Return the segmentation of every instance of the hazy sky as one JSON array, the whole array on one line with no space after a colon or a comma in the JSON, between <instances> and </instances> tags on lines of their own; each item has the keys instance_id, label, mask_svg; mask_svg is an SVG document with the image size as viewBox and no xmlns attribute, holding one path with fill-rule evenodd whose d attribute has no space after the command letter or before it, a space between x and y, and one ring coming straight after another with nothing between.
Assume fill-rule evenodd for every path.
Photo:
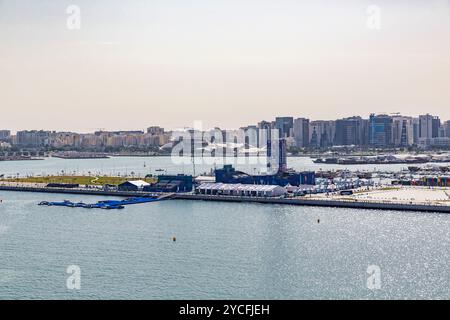
<instances>
[{"instance_id":1,"label":"hazy sky","mask_svg":"<svg viewBox=\"0 0 450 320\"><path fill-rule=\"evenodd\" d=\"M395 1L271 0L74 0L70 1L46 0L0 0L0 129L41 129L92 131L98 129L142 129L154 124L171 128L191 125L196 120L203 121L205 127L235 128L280 115L326 119L355 115L367 116L372 112L398 112L413 115L429 112L450 120L450 0ZM68 6L74 4L81 8L81 30L69 30L66 25ZM367 8L376 4L381 10L380 30L369 28Z\"/></svg>"}]
</instances>

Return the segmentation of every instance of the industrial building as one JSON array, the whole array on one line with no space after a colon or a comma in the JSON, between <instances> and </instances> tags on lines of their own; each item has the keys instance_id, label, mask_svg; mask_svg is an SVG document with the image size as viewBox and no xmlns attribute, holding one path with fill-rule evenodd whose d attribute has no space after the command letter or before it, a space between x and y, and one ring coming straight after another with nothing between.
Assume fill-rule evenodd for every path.
<instances>
[{"instance_id":1,"label":"industrial building","mask_svg":"<svg viewBox=\"0 0 450 320\"><path fill-rule=\"evenodd\" d=\"M252 175L239 171L235 170L235 168L230 165L226 165L221 169L216 169L215 174L216 182L221 183L235 184L272 185L286 186L288 184L293 186L306 185L315 185L315 172L311 171L299 172L280 172L275 174L261 175Z\"/></svg>"},{"instance_id":2,"label":"industrial building","mask_svg":"<svg viewBox=\"0 0 450 320\"><path fill-rule=\"evenodd\" d=\"M142 190L149 192L191 192L193 189L193 176L180 174L178 175L162 175L158 176L158 180L157 183L145 186Z\"/></svg>"},{"instance_id":3,"label":"industrial building","mask_svg":"<svg viewBox=\"0 0 450 320\"><path fill-rule=\"evenodd\" d=\"M293 186L306 185L315 185L315 172L311 171L299 172L291 171L287 169L287 163L286 140L282 139L277 140L278 144L278 148L272 148L272 137L267 137L267 168L268 172L272 172L276 167L277 169L276 173L261 175L251 175L240 171L236 171L235 168L230 165L226 165L221 169L215 169L215 180L217 183L238 184L269 185L274 185L283 186L289 185Z\"/></svg>"},{"instance_id":4,"label":"industrial building","mask_svg":"<svg viewBox=\"0 0 450 320\"><path fill-rule=\"evenodd\" d=\"M118 190L121 191L142 191L145 189L143 188L150 185L150 184L144 181L140 180L135 180L137 181L127 181L123 183L118 185Z\"/></svg>"}]
</instances>

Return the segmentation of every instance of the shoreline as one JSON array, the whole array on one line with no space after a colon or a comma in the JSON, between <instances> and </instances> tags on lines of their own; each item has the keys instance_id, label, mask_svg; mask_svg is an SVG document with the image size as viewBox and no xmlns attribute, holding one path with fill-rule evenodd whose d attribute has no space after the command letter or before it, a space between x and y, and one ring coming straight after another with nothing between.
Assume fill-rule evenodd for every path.
<instances>
[{"instance_id":1,"label":"shoreline","mask_svg":"<svg viewBox=\"0 0 450 320\"><path fill-rule=\"evenodd\" d=\"M23 161L41 161L46 159L44 158L28 158L12 159L8 159L0 158L0 162L6 162Z\"/></svg>"},{"instance_id":2,"label":"shoreline","mask_svg":"<svg viewBox=\"0 0 450 320\"><path fill-rule=\"evenodd\" d=\"M390 201L381 202L379 201L342 200L295 198L266 198L238 196L223 196L204 195L189 193L179 193L173 195L170 200L210 201L223 202L252 203L305 206L330 207L370 210L386 210L419 212L450 213L450 206L446 205L414 203L398 203ZM142 197L154 195L156 193L125 191L112 191L89 189L72 189L24 186L9 186L1 185L0 191L45 193L62 194L95 195L102 196L133 197Z\"/></svg>"}]
</instances>

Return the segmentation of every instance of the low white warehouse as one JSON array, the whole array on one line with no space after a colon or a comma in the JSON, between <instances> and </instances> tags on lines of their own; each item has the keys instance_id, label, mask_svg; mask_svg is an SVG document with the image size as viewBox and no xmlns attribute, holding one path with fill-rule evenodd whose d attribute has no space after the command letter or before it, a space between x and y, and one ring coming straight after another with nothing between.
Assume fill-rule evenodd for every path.
<instances>
[{"instance_id":1,"label":"low white warehouse","mask_svg":"<svg viewBox=\"0 0 450 320\"><path fill-rule=\"evenodd\" d=\"M277 197L285 195L287 192L286 188L276 185L263 185L241 184L235 184L213 183L204 183L196 188L196 192L200 194L211 195L218 195L241 196L268 197Z\"/></svg>"}]
</instances>

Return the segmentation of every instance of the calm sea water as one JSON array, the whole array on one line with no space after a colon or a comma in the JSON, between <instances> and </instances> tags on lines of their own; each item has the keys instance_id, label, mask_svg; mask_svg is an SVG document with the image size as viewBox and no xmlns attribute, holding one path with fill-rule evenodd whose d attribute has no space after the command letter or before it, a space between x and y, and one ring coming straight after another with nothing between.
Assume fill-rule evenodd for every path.
<instances>
[{"instance_id":1,"label":"calm sea water","mask_svg":"<svg viewBox=\"0 0 450 320\"><path fill-rule=\"evenodd\" d=\"M0 192L0 272L0 299L282 299L319 299L450 298L450 216L444 214L304 207L273 205L201 202L175 200L132 206L120 211L92 210L36 206L39 201L69 199L75 201L95 202L104 198L89 196ZM1 164L0 173L12 169L21 173L29 172L61 170L61 165L69 167L70 163L57 159L35 162L20 162ZM66 286L66 267L77 264L81 270L81 290L69 290ZM108 160L70 160L78 170L95 170L99 163L105 164L100 170L111 170L111 166L107 167ZM149 165L152 159L115 158L110 163L114 163L114 170L124 170L145 161ZM368 269L372 264L380 268L381 289L372 290L367 287Z\"/></svg>"},{"instance_id":2,"label":"calm sea water","mask_svg":"<svg viewBox=\"0 0 450 320\"><path fill-rule=\"evenodd\" d=\"M181 159L177 158L177 162L172 161L170 157L114 157L107 159L88 159L84 160L70 159L46 158L45 160L29 161L0 162L0 175L10 176L20 174L21 176L35 174L43 175L64 173L69 174L75 173L82 174L130 175L133 172L137 175L155 174L162 173L155 170L163 169L172 174L179 173L192 174L194 169L190 158ZM288 166L298 170L334 170L338 169L361 170L372 171L374 170L397 171L408 168L406 164L376 165L359 165L347 166L328 164L314 164L310 158L304 157L288 157ZM267 166L263 158L258 159L255 157L247 159L242 157L238 160L235 158L226 158L226 162L232 164L237 168L251 174L259 172ZM195 165L196 174L209 173L216 167L221 167L223 164L223 158L206 158Z\"/></svg>"}]
</instances>

